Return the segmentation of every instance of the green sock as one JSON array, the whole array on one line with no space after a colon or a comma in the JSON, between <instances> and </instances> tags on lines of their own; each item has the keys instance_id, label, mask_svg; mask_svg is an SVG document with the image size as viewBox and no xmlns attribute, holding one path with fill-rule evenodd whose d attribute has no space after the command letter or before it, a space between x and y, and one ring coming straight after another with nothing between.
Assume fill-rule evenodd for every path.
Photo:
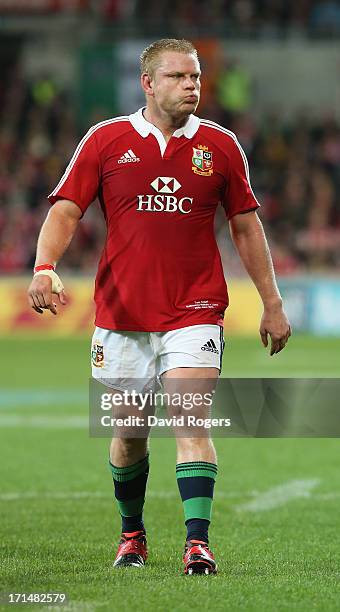
<instances>
[{"instance_id":1,"label":"green sock","mask_svg":"<svg viewBox=\"0 0 340 612\"><path fill-rule=\"evenodd\" d=\"M124 467L117 467L110 463L115 492L115 496L122 519L122 532L131 532L144 530L143 515L143 509L145 498L146 487L149 470L149 455L147 454L145 458L132 465Z\"/></svg>"},{"instance_id":2,"label":"green sock","mask_svg":"<svg viewBox=\"0 0 340 612\"><path fill-rule=\"evenodd\" d=\"M211 518L214 485L217 473L217 465L207 462L201 461L191 462L177 464L176 469L176 474L178 485L184 508L185 522L187 529L187 540L194 539L200 540L208 542L208 530Z\"/></svg>"}]
</instances>

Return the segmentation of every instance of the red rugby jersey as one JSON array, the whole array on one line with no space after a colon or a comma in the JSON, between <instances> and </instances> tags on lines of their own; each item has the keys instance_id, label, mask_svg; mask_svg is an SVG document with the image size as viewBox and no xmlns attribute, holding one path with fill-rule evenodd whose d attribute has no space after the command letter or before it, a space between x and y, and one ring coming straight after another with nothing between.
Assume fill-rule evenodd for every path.
<instances>
[{"instance_id":1,"label":"red rugby jersey","mask_svg":"<svg viewBox=\"0 0 340 612\"><path fill-rule=\"evenodd\" d=\"M219 202L224 208L228 219L237 214L256 209L259 205L250 186L248 164L244 153L234 134L213 122L191 115L185 126L175 131L167 144L161 131L145 119L141 109L134 114L101 122L90 129L79 144L63 176L55 189L48 197L52 204L61 199L68 199L76 203L83 213L98 195L107 226L107 238L99 264L95 283L96 325L105 329L139 331L166 331L197 324L221 324L229 300L221 262L214 234L214 215Z\"/></svg>"}]
</instances>

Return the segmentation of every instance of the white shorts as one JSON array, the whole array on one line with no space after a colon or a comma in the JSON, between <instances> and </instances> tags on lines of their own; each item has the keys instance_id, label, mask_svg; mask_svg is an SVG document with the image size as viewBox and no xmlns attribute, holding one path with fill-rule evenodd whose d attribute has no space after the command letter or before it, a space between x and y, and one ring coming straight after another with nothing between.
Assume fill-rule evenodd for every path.
<instances>
[{"instance_id":1,"label":"white shorts","mask_svg":"<svg viewBox=\"0 0 340 612\"><path fill-rule=\"evenodd\" d=\"M91 354L92 370L92 377L110 387L123 390L131 388L131 380L139 379L145 382L144 388L148 387L153 388L153 384L165 371L180 367L209 367L216 368L221 372L223 350L224 348L223 329L220 325L195 325L165 332L130 332L109 330L96 327L92 340Z\"/></svg>"}]
</instances>

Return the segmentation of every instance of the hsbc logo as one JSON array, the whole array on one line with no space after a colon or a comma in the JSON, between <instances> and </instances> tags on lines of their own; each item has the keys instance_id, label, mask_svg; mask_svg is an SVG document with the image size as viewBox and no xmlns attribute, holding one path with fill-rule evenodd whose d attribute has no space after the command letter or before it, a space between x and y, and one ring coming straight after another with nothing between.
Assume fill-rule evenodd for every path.
<instances>
[{"instance_id":1,"label":"hsbc logo","mask_svg":"<svg viewBox=\"0 0 340 612\"><path fill-rule=\"evenodd\" d=\"M181 187L181 185L175 177L158 177L150 183L151 186L158 194L142 195L137 195L137 211L162 212L175 212L177 211L183 214L187 214L191 212L191 205L193 201L193 198L185 197L179 199L174 195Z\"/></svg>"},{"instance_id":2,"label":"hsbc logo","mask_svg":"<svg viewBox=\"0 0 340 612\"><path fill-rule=\"evenodd\" d=\"M158 193L162 193L173 194L180 189L181 185L175 178L167 177L158 177L150 184Z\"/></svg>"}]
</instances>

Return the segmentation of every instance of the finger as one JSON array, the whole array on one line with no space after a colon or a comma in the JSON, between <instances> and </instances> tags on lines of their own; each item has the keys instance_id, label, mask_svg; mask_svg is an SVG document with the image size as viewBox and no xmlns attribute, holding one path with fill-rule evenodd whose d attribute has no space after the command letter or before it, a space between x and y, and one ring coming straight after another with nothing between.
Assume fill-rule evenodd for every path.
<instances>
[{"instance_id":1,"label":"finger","mask_svg":"<svg viewBox=\"0 0 340 612\"><path fill-rule=\"evenodd\" d=\"M46 307L45 301L43 293L35 293L35 299L38 304L40 308L45 309Z\"/></svg>"},{"instance_id":2,"label":"finger","mask_svg":"<svg viewBox=\"0 0 340 612\"><path fill-rule=\"evenodd\" d=\"M34 294L34 299L35 305L37 305L39 309L40 307L40 312L43 312L43 309L47 309L51 311L53 314L57 314L56 305L56 304L52 302L52 296L46 295L46 300L43 294Z\"/></svg>"},{"instance_id":3,"label":"finger","mask_svg":"<svg viewBox=\"0 0 340 612\"><path fill-rule=\"evenodd\" d=\"M53 304L54 304L52 300L52 294L50 290L45 290L44 295L43 293L45 304L45 308L52 311L51 308L53 309Z\"/></svg>"},{"instance_id":4,"label":"finger","mask_svg":"<svg viewBox=\"0 0 340 612\"><path fill-rule=\"evenodd\" d=\"M285 348L287 340L286 338L281 338L281 339L274 341L274 347L275 349L273 355L274 353L276 354L280 352Z\"/></svg>"},{"instance_id":5,"label":"finger","mask_svg":"<svg viewBox=\"0 0 340 612\"><path fill-rule=\"evenodd\" d=\"M33 295L30 296L30 297L32 301L32 308L37 312L41 314L43 313L43 312L42 308L41 308L36 300L36 297Z\"/></svg>"},{"instance_id":6,"label":"finger","mask_svg":"<svg viewBox=\"0 0 340 612\"><path fill-rule=\"evenodd\" d=\"M263 346L266 347L268 346L268 337L267 332L264 332L260 331L261 338Z\"/></svg>"},{"instance_id":7,"label":"finger","mask_svg":"<svg viewBox=\"0 0 340 612\"><path fill-rule=\"evenodd\" d=\"M37 307L36 307L32 297L29 294L28 299L28 301L31 308L35 310L36 312L41 313L42 313L42 311L41 309L37 309Z\"/></svg>"},{"instance_id":8,"label":"finger","mask_svg":"<svg viewBox=\"0 0 340 612\"><path fill-rule=\"evenodd\" d=\"M280 351L280 340L278 339L273 339L271 336L271 345L270 356L272 356Z\"/></svg>"},{"instance_id":9,"label":"finger","mask_svg":"<svg viewBox=\"0 0 340 612\"><path fill-rule=\"evenodd\" d=\"M291 335L291 328L289 325L288 330L286 334L283 339L285 343L286 344Z\"/></svg>"},{"instance_id":10,"label":"finger","mask_svg":"<svg viewBox=\"0 0 340 612\"><path fill-rule=\"evenodd\" d=\"M42 290L42 294L46 308L48 308L52 301L52 294L50 289L49 288L45 288L47 289Z\"/></svg>"},{"instance_id":11,"label":"finger","mask_svg":"<svg viewBox=\"0 0 340 612\"><path fill-rule=\"evenodd\" d=\"M282 351L285 347L286 343L284 341L280 341L275 352L278 353Z\"/></svg>"},{"instance_id":12,"label":"finger","mask_svg":"<svg viewBox=\"0 0 340 612\"><path fill-rule=\"evenodd\" d=\"M63 289L58 295L60 303L63 305L65 305L67 304L67 300L65 291Z\"/></svg>"},{"instance_id":13,"label":"finger","mask_svg":"<svg viewBox=\"0 0 340 612\"><path fill-rule=\"evenodd\" d=\"M58 314L57 310L57 306L56 303L52 302L51 303L48 307L48 308L51 312L52 314L56 315Z\"/></svg>"}]
</instances>

